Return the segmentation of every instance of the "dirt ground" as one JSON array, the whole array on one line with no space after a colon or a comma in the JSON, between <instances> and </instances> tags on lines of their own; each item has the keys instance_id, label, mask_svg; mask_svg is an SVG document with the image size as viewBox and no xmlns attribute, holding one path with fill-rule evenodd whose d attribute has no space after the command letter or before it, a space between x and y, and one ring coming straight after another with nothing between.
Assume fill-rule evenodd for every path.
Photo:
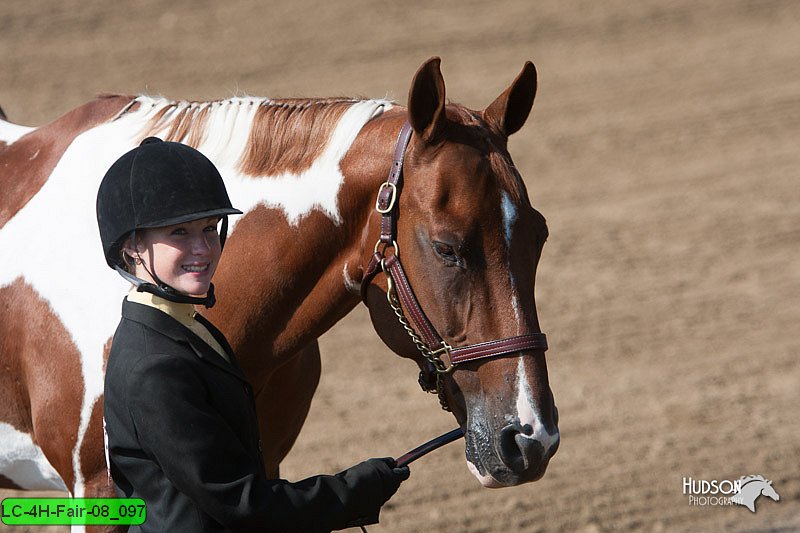
<instances>
[{"instance_id":1,"label":"dirt ground","mask_svg":"<svg viewBox=\"0 0 800 533\"><path fill-rule=\"evenodd\" d=\"M550 341L550 379L560 413L561 447L542 481L513 489L483 490L465 467L463 444L454 444L413 464L413 473L370 531L788 531L800 530L800 47L800 3L793 0L697 2L693 0L489 2L471 0L387 2L371 0L215 1L141 1L126 9L113 2L66 0L6 0L0 4L0 104L12 120L37 126L102 92L146 93L196 99L248 94L271 96L389 96L404 105L410 79L422 60L440 54L450 99L481 110L514 78L527 58L535 61L541 82L531 121L511 141L511 152L528 185L532 201L547 217L551 234L537 277L537 300L541 324ZM370 456L396 455L454 426L454 420L417 387L414 369L382 346L361 306L322 338L323 378L304 432L282 468L288 479L337 470ZM682 479L732 479L756 473L771 479L781 501L759 498L756 514L743 507L689 505Z\"/></svg>"}]
</instances>

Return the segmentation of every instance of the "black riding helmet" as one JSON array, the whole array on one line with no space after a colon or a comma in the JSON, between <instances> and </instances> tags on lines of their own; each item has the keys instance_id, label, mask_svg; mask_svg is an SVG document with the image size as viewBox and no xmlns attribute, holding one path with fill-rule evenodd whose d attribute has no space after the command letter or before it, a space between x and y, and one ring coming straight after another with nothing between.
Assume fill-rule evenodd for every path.
<instances>
[{"instance_id":1,"label":"black riding helmet","mask_svg":"<svg viewBox=\"0 0 800 533\"><path fill-rule=\"evenodd\" d=\"M99 187L96 206L97 218L104 254L108 265L137 287L138 291L149 292L174 302L200 304L210 307L214 304L213 283L204 299L181 294L162 282L151 272L158 285L147 282L125 271L121 250L124 241L140 229L161 227L216 216L221 217L220 241L223 246L227 235L227 215L242 213L232 206L220 174L212 162L197 150L181 143L163 141L155 137L148 137L137 147L120 157L107 171Z\"/></svg>"}]
</instances>

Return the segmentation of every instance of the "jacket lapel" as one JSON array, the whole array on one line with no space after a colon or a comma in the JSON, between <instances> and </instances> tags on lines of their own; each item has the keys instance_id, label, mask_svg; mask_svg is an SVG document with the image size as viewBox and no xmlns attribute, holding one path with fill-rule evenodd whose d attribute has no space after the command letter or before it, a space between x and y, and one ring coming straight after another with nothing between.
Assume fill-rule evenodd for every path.
<instances>
[{"instance_id":1,"label":"jacket lapel","mask_svg":"<svg viewBox=\"0 0 800 533\"><path fill-rule=\"evenodd\" d=\"M157 309L125 299L123 302L122 317L144 325L181 344L188 344L199 358L226 372L230 373L247 382L246 378L233 353L232 349L222 333L207 320L198 314L197 318L209 331L225 350L230 359L230 363L226 362L213 348L178 321L167 314Z\"/></svg>"},{"instance_id":2,"label":"jacket lapel","mask_svg":"<svg viewBox=\"0 0 800 533\"><path fill-rule=\"evenodd\" d=\"M211 334L223 348L228 356L231 363L228 363L223 361L222 364L234 366L243 377L244 375L233 350L222 332L217 329L212 323L199 313L197 313L194 318L206 327ZM206 343L201 341L203 346L210 348ZM218 360L220 356L214 352Z\"/></svg>"}]
</instances>

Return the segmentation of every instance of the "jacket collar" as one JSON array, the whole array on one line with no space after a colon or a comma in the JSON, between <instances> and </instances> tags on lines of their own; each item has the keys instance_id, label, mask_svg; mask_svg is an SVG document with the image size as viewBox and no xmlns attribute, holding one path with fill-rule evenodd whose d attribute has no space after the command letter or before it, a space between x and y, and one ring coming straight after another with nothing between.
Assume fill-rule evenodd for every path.
<instances>
[{"instance_id":1,"label":"jacket collar","mask_svg":"<svg viewBox=\"0 0 800 533\"><path fill-rule=\"evenodd\" d=\"M182 324L187 325L194 320L196 313L194 305L187 303L179 303L167 300L159 296L146 292L140 292L133 288L126 297L129 302L144 304L157 309L169 315L174 318Z\"/></svg>"},{"instance_id":2,"label":"jacket collar","mask_svg":"<svg viewBox=\"0 0 800 533\"><path fill-rule=\"evenodd\" d=\"M126 299L123 300L122 313L123 318L139 323L171 339L176 342L189 345L200 359L238 377L246 382L247 380L235 357L232 349L222 333L206 319L198 314L196 319L204 325L225 350L230 359L230 363L223 360L217 352L204 341L170 315L153 307L139 303L131 302Z\"/></svg>"}]
</instances>

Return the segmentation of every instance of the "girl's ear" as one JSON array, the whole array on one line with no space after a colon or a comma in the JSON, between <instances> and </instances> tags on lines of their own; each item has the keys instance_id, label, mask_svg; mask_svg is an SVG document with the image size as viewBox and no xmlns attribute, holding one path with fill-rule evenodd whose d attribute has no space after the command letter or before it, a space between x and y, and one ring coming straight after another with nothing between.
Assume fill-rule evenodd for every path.
<instances>
[{"instance_id":1,"label":"girl's ear","mask_svg":"<svg viewBox=\"0 0 800 533\"><path fill-rule=\"evenodd\" d=\"M135 258L136 252L132 245L132 240L129 236L123 243L121 247L122 252L128 255Z\"/></svg>"},{"instance_id":2,"label":"girl's ear","mask_svg":"<svg viewBox=\"0 0 800 533\"><path fill-rule=\"evenodd\" d=\"M133 241L131 237L126 238L121 247L121 250L126 254L133 258L134 258L139 254L144 253L145 250L140 234L136 233L136 243L138 247L134 248Z\"/></svg>"}]
</instances>

